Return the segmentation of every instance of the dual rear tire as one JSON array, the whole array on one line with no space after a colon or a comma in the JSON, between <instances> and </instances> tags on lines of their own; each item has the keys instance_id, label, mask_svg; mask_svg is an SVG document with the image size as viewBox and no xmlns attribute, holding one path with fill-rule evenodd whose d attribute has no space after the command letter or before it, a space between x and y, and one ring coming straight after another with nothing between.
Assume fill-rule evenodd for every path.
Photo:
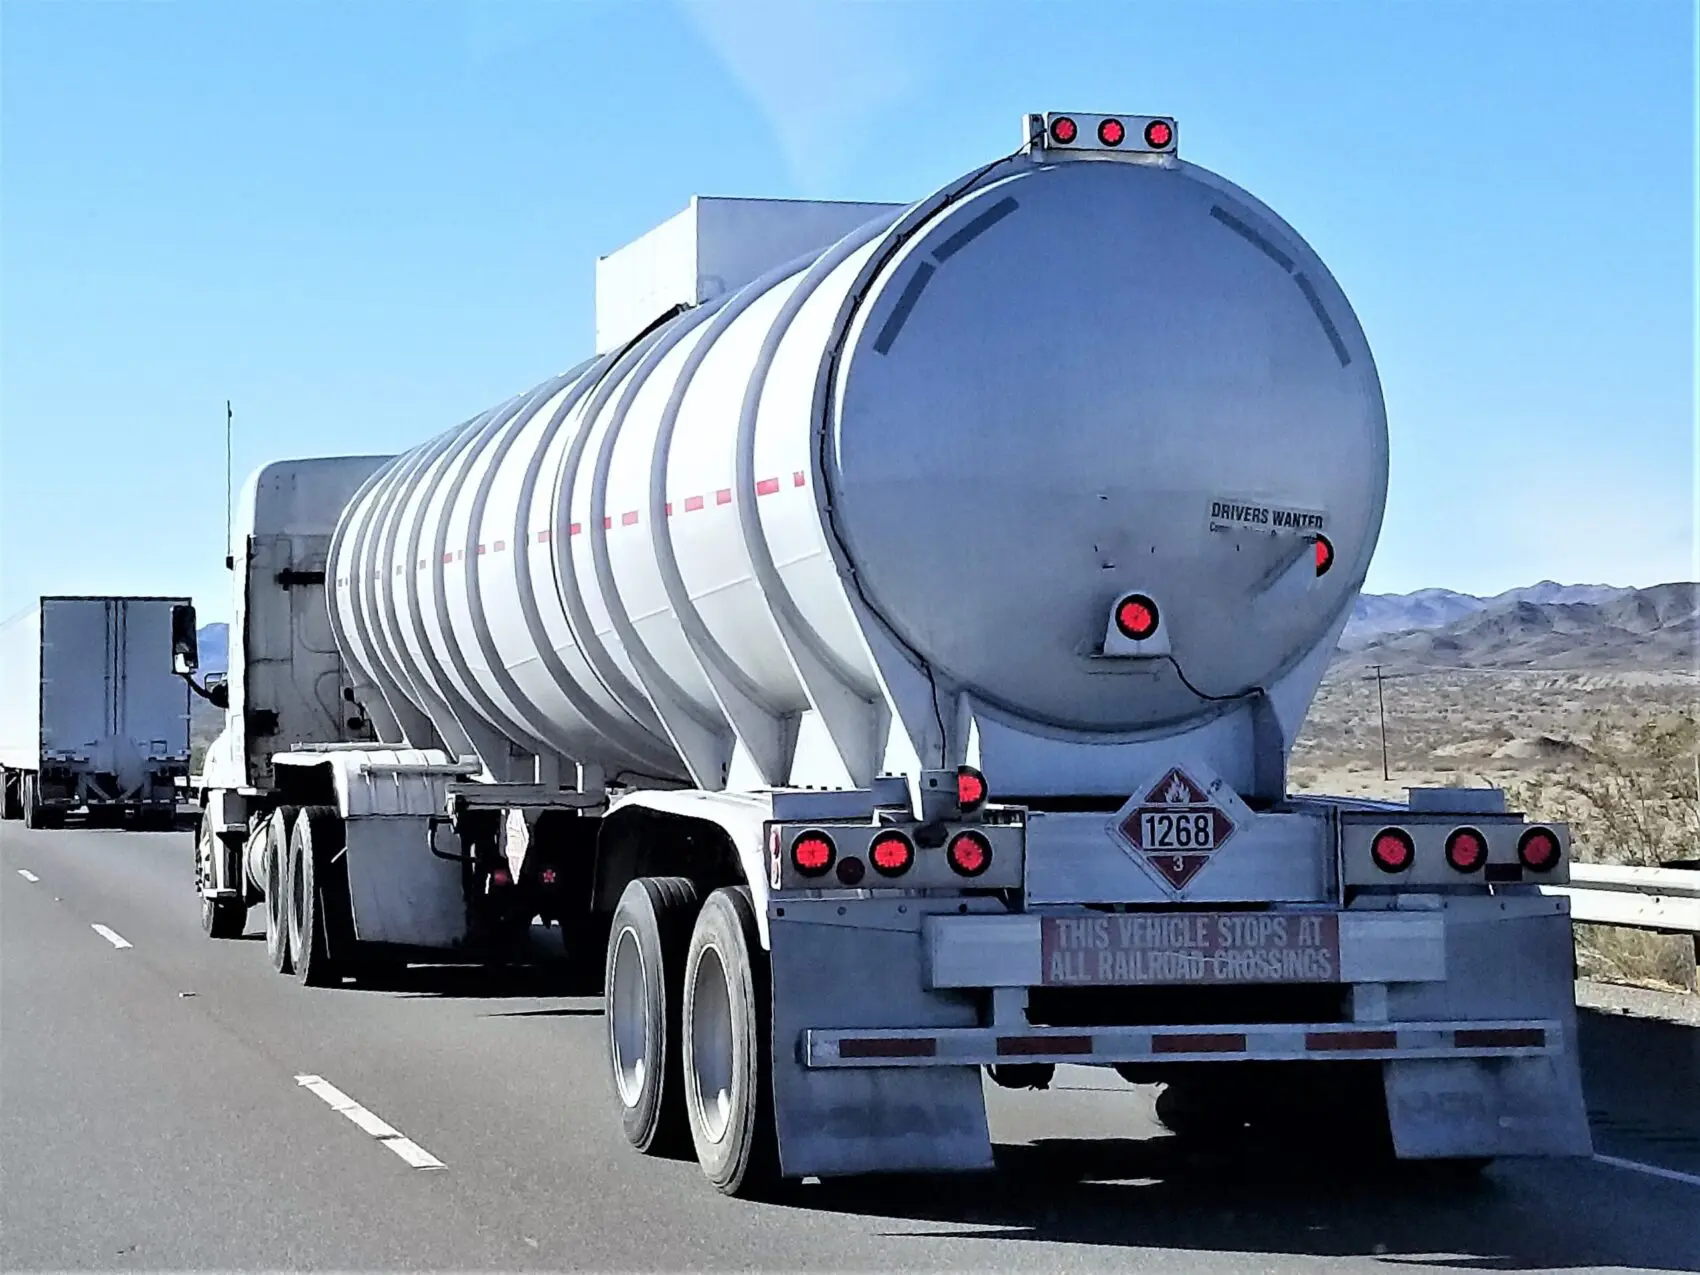
<instances>
[{"instance_id":1,"label":"dual rear tire","mask_svg":"<svg viewBox=\"0 0 1700 1275\"><path fill-rule=\"evenodd\" d=\"M266 946L273 968L307 986L332 986L353 969L356 944L346 874L343 824L335 808L283 806L274 811L266 828L265 867Z\"/></svg>"},{"instance_id":2,"label":"dual rear tire","mask_svg":"<svg viewBox=\"0 0 1700 1275\"><path fill-rule=\"evenodd\" d=\"M630 883L614 914L607 950L604 984L610 1060L626 1138L640 1152L678 1155L691 1146L706 1177L725 1195L755 1196L769 1193L780 1177L771 1089L770 997L766 956L761 947L754 904L747 886L717 889L699 907L697 887L684 878L641 878Z\"/></svg>"}]
</instances>

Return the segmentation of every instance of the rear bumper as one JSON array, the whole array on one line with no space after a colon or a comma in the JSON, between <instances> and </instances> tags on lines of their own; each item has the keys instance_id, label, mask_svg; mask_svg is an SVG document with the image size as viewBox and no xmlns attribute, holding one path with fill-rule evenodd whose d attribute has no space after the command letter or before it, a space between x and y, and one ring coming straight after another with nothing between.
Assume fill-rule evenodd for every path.
<instances>
[{"instance_id":1,"label":"rear bumper","mask_svg":"<svg viewBox=\"0 0 1700 1275\"><path fill-rule=\"evenodd\" d=\"M1446 1060L1544 1056L1565 1053L1565 1027L1554 1019L1522 1019L1491 1021L1343 1023L1067 1028L979 1028L895 1030L806 1030L801 1041L801 1060L809 1068L917 1067L1041 1063L1092 1065L1139 1063Z\"/></svg>"}]
</instances>

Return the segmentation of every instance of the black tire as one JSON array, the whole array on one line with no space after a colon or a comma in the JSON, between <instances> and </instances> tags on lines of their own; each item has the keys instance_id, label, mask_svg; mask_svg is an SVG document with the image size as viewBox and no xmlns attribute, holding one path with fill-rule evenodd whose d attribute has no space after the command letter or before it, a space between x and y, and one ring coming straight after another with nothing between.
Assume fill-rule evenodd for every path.
<instances>
[{"instance_id":1,"label":"black tire","mask_svg":"<svg viewBox=\"0 0 1700 1275\"><path fill-rule=\"evenodd\" d=\"M266 884L265 888L266 940L268 956L275 971L286 974L293 971L292 952L289 943L289 924L287 908L287 888L288 847L299 812L299 807L286 805L274 810L268 823L268 842L265 854Z\"/></svg>"},{"instance_id":2,"label":"black tire","mask_svg":"<svg viewBox=\"0 0 1700 1275\"><path fill-rule=\"evenodd\" d=\"M0 767L0 821L16 821L22 818L22 805L19 790L21 783L21 777Z\"/></svg>"},{"instance_id":3,"label":"black tire","mask_svg":"<svg viewBox=\"0 0 1700 1275\"><path fill-rule=\"evenodd\" d=\"M690 1146L684 1100L679 1026L681 1017L684 965L700 897L694 884L685 878L639 878L628 884L613 915L604 963L604 1009L608 1035L608 1055L615 1096L621 1107L623 1132L631 1146L646 1154L683 1155Z\"/></svg>"},{"instance_id":4,"label":"black tire","mask_svg":"<svg viewBox=\"0 0 1700 1275\"><path fill-rule=\"evenodd\" d=\"M771 991L767 956L761 947L756 913L748 886L714 890L698 915L686 961L682 1045L687 1114L699 1165L716 1188L729 1196L760 1197L770 1194L780 1179L771 1079Z\"/></svg>"},{"instance_id":5,"label":"black tire","mask_svg":"<svg viewBox=\"0 0 1700 1275\"><path fill-rule=\"evenodd\" d=\"M210 898L203 891L201 901L201 921L204 934L213 939L234 939L242 937L246 927L248 908L243 898ZM197 888L202 891L211 883L207 875L213 871L210 855L219 852L208 819L204 813L198 825L196 846L197 866Z\"/></svg>"},{"instance_id":6,"label":"black tire","mask_svg":"<svg viewBox=\"0 0 1700 1275\"><path fill-rule=\"evenodd\" d=\"M1244 1137L1248 1120L1243 1106L1221 1091L1219 1086L1200 1083L1169 1083L1155 1099L1155 1113L1157 1120L1177 1137L1208 1142L1222 1142Z\"/></svg>"},{"instance_id":7,"label":"black tire","mask_svg":"<svg viewBox=\"0 0 1700 1275\"><path fill-rule=\"evenodd\" d=\"M290 876L287 891L290 944L296 979L305 986L330 986L341 982L338 958L352 955L338 931L341 919L347 912L345 884L338 895L339 875L331 861L344 847L344 827L339 813L330 806L304 807L295 821L288 858Z\"/></svg>"}]
</instances>

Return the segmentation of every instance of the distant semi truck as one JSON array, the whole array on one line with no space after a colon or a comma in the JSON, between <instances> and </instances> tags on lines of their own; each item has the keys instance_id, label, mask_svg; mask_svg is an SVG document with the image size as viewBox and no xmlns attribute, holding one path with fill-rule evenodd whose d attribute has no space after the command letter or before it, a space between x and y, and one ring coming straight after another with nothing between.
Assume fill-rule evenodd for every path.
<instances>
[{"instance_id":1,"label":"distant semi truck","mask_svg":"<svg viewBox=\"0 0 1700 1275\"><path fill-rule=\"evenodd\" d=\"M58 826L72 811L85 810L91 822L128 822L165 827L174 822L178 782L189 770L189 690L171 669L173 611L186 599L153 597L43 597L38 607L0 626L0 786L4 819L21 819L31 828Z\"/></svg>"}]
</instances>

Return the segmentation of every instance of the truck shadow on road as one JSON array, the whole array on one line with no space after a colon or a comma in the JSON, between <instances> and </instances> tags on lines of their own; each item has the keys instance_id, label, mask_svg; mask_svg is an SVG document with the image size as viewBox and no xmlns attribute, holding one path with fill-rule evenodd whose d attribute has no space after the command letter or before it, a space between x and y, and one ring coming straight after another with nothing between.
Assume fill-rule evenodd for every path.
<instances>
[{"instance_id":1,"label":"truck shadow on road","mask_svg":"<svg viewBox=\"0 0 1700 1275\"><path fill-rule=\"evenodd\" d=\"M1584 1162L1530 1162L1470 1176L1422 1165L1330 1163L1327 1152L1273 1148L1249 1155L1200 1147L1168 1135L1148 1139L1050 1140L996 1147L997 1170L989 1174L950 1178L849 1180L798 1188L792 1202L812 1209L962 1226L959 1238L1125 1246L1143 1249L1326 1257L1371 1256L1406 1265L1513 1271L1605 1266L1663 1270L1700 1271L1700 1231L1694 1227L1694 1202L1674 1193L1668 1207L1643 1199L1629 1220L1609 1201L1634 1195L1639 1183L1596 1176L1610 1171ZM931 1228L887 1233L927 1238L939 1233Z\"/></svg>"}]
</instances>

